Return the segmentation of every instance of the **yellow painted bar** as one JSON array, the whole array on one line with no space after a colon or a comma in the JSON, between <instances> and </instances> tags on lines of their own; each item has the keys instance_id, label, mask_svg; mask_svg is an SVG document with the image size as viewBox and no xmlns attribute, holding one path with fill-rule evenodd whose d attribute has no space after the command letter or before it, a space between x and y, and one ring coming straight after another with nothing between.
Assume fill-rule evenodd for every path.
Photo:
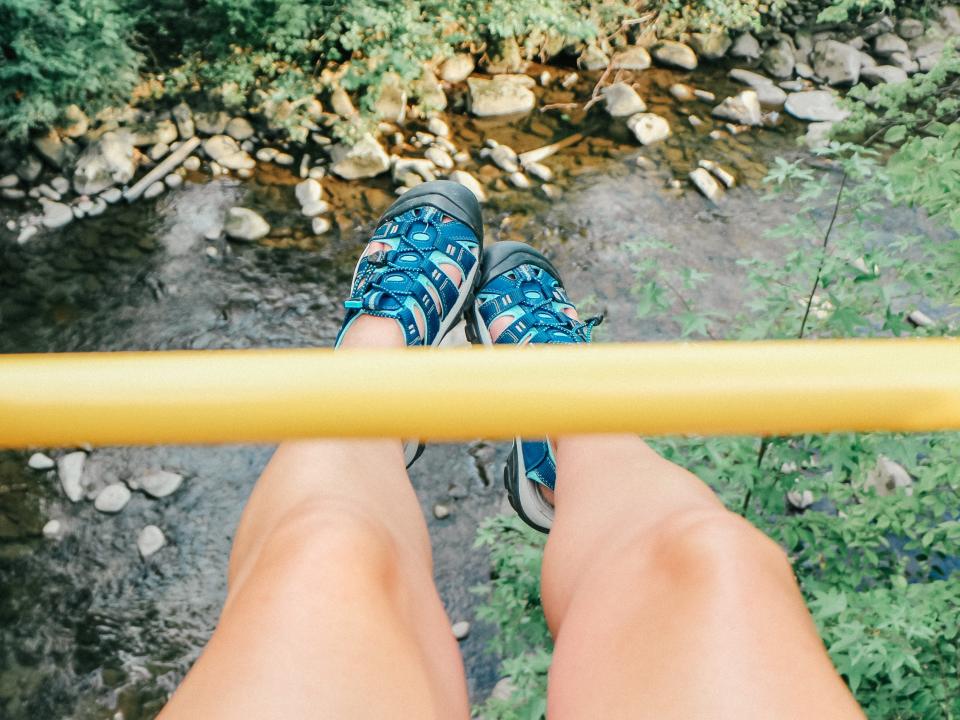
<instances>
[{"instance_id":1,"label":"yellow painted bar","mask_svg":"<svg viewBox=\"0 0 960 720\"><path fill-rule=\"evenodd\" d=\"M401 436L453 440L628 431L643 434L783 434L830 431L922 431L960 429L960 339L902 339L733 343L728 342L380 351L327 349L25 355L0 356L0 447L270 441L300 437Z\"/></svg>"}]
</instances>

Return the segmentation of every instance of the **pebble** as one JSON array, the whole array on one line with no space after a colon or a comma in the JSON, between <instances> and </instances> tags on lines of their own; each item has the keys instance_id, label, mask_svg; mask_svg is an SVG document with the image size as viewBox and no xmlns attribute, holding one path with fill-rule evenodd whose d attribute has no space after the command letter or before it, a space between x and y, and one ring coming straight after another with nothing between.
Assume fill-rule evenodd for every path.
<instances>
[{"instance_id":1,"label":"pebble","mask_svg":"<svg viewBox=\"0 0 960 720\"><path fill-rule=\"evenodd\" d=\"M817 90L790 94L785 102L785 108L788 113L798 119L817 122L834 122L841 121L849 115L849 111L840 108L837 102L838 98L834 93L826 90Z\"/></svg>"},{"instance_id":2,"label":"pebble","mask_svg":"<svg viewBox=\"0 0 960 720\"><path fill-rule=\"evenodd\" d=\"M912 495L913 480L909 473L902 465L883 455L879 455L875 466L868 474L864 483L865 488L873 488L880 497L888 496L900 489L904 489L906 495Z\"/></svg>"},{"instance_id":3,"label":"pebble","mask_svg":"<svg viewBox=\"0 0 960 720\"><path fill-rule=\"evenodd\" d=\"M312 217L323 214L329 213L332 207L326 202L321 200L316 202L306 204L301 207L302 214L306 217Z\"/></svg>"},{"instance_id":4,"label":"pebble","mask_svg":"<svg viewBox=\"0 0 960 720\"><path fill-rule=\"evenodd\" d=\"M19 177L15 174L9 174L0 178L0 188L11 188L16 187L19 183Z\"/></svg>"},{"instance_id":5,"label":"pebble","mask_svg":"<svg viewBox=\"0 0 960 720\"><path fill-rule=\"evenodd\" d=\"M445 121L438 117L434 116L429 119L427 127L428 131L434 135L445 138L449 137L450 132L449 127Z\"/></svg>"},{"instance_id":6,"label":"pebble","mask_svg":"<svg viewBox=\"0 0 960 720\"><path fill-rule=\"evenodd\" d=\"M521 172L517 171L509 174L508 178L511 184L518 189L529 189L531 186L530 180Z\"/></svg>"},{"instance_id":7,"label":"pebble","mask_svg":"<svg viewBox=\"0 0 960 720\"><path fill-rule=\"evenodd\" d=\"M53 202L44 198L42 202L44 209L44 215L42 221L43 225L48 228L53 229L61 227L71 222L74 218L74 214L70 207L64 204L57 202Z\"/></svg>"},{"instance_id":8,"label":"pebble","mask_svg":"<svg viewBox=\"0 0 960 720\"><path fill-rule=\"evenodd\" d=\"M787 501L789 505L798 510L805 510L815 503L815 498L812 491L808 489L802 491L794 490L787 492Z\"/></svg>"},{"instance_id":9,"label":"pebble","mask_svg":"<svg viewBox=\"0 0 960 720\"><path fill-rule=\"evenodd\" d=\"M232 207L227 212L224 229L227 235L236 240L253 242L266 236L270 231L270 226L265 219L256 212L250 209L241 207Z\"/></svg>"},{"instance_id":10,"label":"pebble","mask_svg":"<svg viewBox=\"0 0 960 720\"><path fill-rule=\"evenodd\" d=\"M86 453L77 451L67 454L58 459L57 464L59 478L63 489L67 497L73 502L78 502L84 493L81 483L81 478L86 457Z\"/></svg>"},{"instance_id":11,"label":"pebble","mask_svg":"<svg viewBox=\"0 0 960 720\"><path fill-rule=\"evenodd\" d=\"M163 181L166 186L172 189L179 187L183 184L183 178L179 175L175 173L171 173L166 176Z\"/></svg>"},{"instance_id":12,"label":"pebble","mask_svg":"<svg viewBox=\"0 0 960 720\"><path fill-rule=\"evenodd\" d=\"M628 117L637 113L645 112L647 108L645 103L638 93L628 84L621 82L616 82L600 90L604 99L605 108L612 117Z\"/></svg>"},{"instance_id":13,"label":"pebble","mask_svg":"<svg viewBox=\"0 0 960 720\"><path fill-rule=\"evenodd\" d=\"M712 92L706 90L700 89L695 89L694 92L695 97L703 102L712 103L716 101L716 95Z\"/></svg>"},{"instance_id":14,"label":"pebble","mask_svg":"<svg viewBox=\"0 0 960 720\"><path fill-rule=\"evenodd\" d=\"M713 116L740 124L751 126L758 126L762 124L763 116L758 95L755 90L747 90L735 96L727 98L713 109Z\"/></svg>"},{"instance_id":15,"label":"pebble","mask_svg":"<svg viewBox=\"0 0 960 720\"><path fill-rule=\"evenodd\" d=\"M708 160L700 160L698 164L702 168L708 171L723 183L728 189L734 187L735 183L735 178L733 175L717 164Z\"/></svg>"},{"instance_id":16,"label":"pebble","mask_svg":"<svg viewBox=\"0 0 960 720\"><path fill-rule=\"evenodd\" d=\"M542 87L546 87L552 82L553 78L552 74L547 70L545 70L540 73L539 78L539 83Z\"/></svg>"},{"instance_id":17,"label":"pebble","mask_svg":"<svg viewBox=\"0 0 960 720\"><path fill-rule=\"evenodd\" d=\"M434 146L427 149L425 153L425 157L430 160L433 164L442 169L452 169L454 166L454 162L449 153L445 150L439 147Z\"/></svg>"},{"instance_id":18,"label":"pebble","mask_svg":"<svg viewBox=\"0 0 960 720\"><path fill-rule=\"evenodd\" d=\"M35 470L48 470L54 468L56 464L54 460L45 454L37 452L32 454L28 460L28 467Z\"/></svg>"},{"instance_id":19,"label":"pebble","mask_svg":"<svg viewBox=\"0 0 960 720\"><path fill-rule=\"evenodd\" d=\"M709 172L700 166L688 175L691 181L699 191L713 203L718 204L723 196L723 192L719 184Z\"/></svg>"},{"instance_id":20,"label":"pebble","mask_svg":"<svg viewBox=\"0 0 960 720\"><path fill-rule=\"evenodd\" d=\"M482 186L478 180L468 172L461 170L455 170L449 175L449 179L466 187L472 191L480 203L485 202L487 198Z\"/></svg>"},{"instance_id":21,"label":"pebble","mask_svg":"<svg viewBox=\"0 0 960 720\"><path fill-rule=\"evenodd\" d=\"M908 314L907 318L910 323L917 327L931 327L935 325L935 321L923 312L919 310L913 310Z\"/></svg>"},{"instance_id":22,"label":"pebble","mask_svg":"<svg viewBox=\"0 0 960 720\"><path fill-rule=\"evenodd\" d=\"M316 179L307 179L297 184L295 188L295 196L300 205L303 206L319 202L323 195L323 187Z\"/></svg>"},{"instance_id":23,"label":"pebble","mask_svg":"<svg viewBox=\"0 0 960 720\"><path fill-rule=\"evenodd\" d=\"M308 177L312 179L318 180L324 178L326 175L326 169L322 166L314 166L309 169L308 173Z\"/></svg>"},{"instance_id":24,"label":"pebble","mask_svg":"<svg viewBox=\"0 0 960 720\"><path fill-rule=\"evenodd\" d=\"M98 197L93 200L92 205L89 210L85 210L86 214L91 217L98 216L104 213L107 207L107 203L102 198Z\"/></svg>"},{"instance_id":25,"label":"pebble","mask_svg":"<svg viewBox=\"0 0 960 720\"><path fill-rule=\"evenodd\" d=\"M627 122L628 128L632 131L639 142L644 145L652 144L663 140L670 136L671 130L668 121L664 118L658 115L650 113L640 113L630 117Z\"/></svg>"},{"instance_id":26,"label":"pebble","mask_svg":"<svg viewBox=\"0 0 960 720\"><path fill-rule=\"evenodd\" d=\"M458 165L462 165L470 162L471 158L469 153L465 151L458 151L453 157L454 162Z\"/></svg>"},{"instance_id":27,"label":"pebble","mask_svg":"<svg viewBox=\"0 0 960 720\"><path fill-rule=\"evenodd\" d=\"M56 192L62 195L70 191L70 182L65 178L61 176L53 178L49 183Z\"/></svg>"},{"instance_id":28,"label":"pebble","mask_svg":"<svg viewBox=\"0 0 960 720\"><path fill-rule=\"evenodd\" d=\"M171 148L165 143L158 143L150 148L148 155L152 161L158 161L169 153Z\"/></svg>"},{"instance_id":29,"label":"pebble","mask_svg":"<svg viewBox=\"0 0 960 720\"><path fill-rule=\"evenodd\" d=\"M162 181L158 181L153 183L144 191L143 196L144 199L151 199L158 196L163 193L166 188Z\"/></svg>"},{"instance_id":30,"label":"pebble","mask_svg":"<svg viewBox=\"0 0 960 720\"><path fill-rule=\"evenodd\" d=\"M121 511L129 501L131 497L131 491L122 483L119 482L108 485L95 497L94 506L98 511L106 513L116 513Z\"/></svg>"},{"instance_id":31,"label":"pebble","mask_svg":"<svg viewBox=\"0 0 960 720\"><path fill-rule=\"evenodd\" d=\"M698 117L699 116L693 115L688 116L688 121L692 127L699 127L703 125L703 120Z\"/></svg>"},{"instance_id":32,"label":"pebble","mask_svg":"<svg viewBox=\"0 0 960 720\"><path fill-rule=\"evenodd\" d=\"M40 184L36 189L39 194L40 195L56 202L60 201L62 197L61 193L58 192L49 185L47 184Z\"/></svg>"},{"instance_id":33,"label":"pebble","mask_svg":"<svg viewBox=\"0 0 960 720\"><path fill-rule=\"evenodd\" d=\"M122 191L118 188L112 187L103 191L99 196L101 198L108 204L114 204L120 200L122 196Z\"/></svg>"},{"instance_id":34,"label":"pebble","mask_svg":"<svg viewBox=\"0 0 960 720\"><path fill-rule=\"evenodd\" d=\"M509 173L517 172L519 169L518 157L515 151L511 148L505 145L498 145L491 150L490 159L501 169Z\"/></svg>"},{"instance_id":35,"label":"pebble","mask_svg":"<svg viewBox=\"0 0 960 720\"><path fill-rule=\"evenodd\" d=\"M694 51L688 46L682 43L673 41L662 41L653 47L652 54L653 58L663 65L688 70L693 70L697 68L698 64L698 60Z\"/></svg>"},{"instance_id":36,"label":"pebble","mask_svg":"<svg viewBox=\"0 0 960 720\"><path fill-rule=\"evenodd\" d=\"M29 241L31 239L39 232L39 228L35 225L28 225L22 229L17 238L17 242L22 245Z\"/></svg>"},{"instance_id":37,"label":"pebble","mask_svg":"<svg viewBox=\"0 0 960 720\"><path fill-rule=\"evenodd\" d=\"M689 85L682 83L676 83L670 86L669 91L674 98L680 102L692 102L696 97L694 88Z\"/></svg>"},{"instance_id":38,"label":"pebble","mask_svg":"<svg viewBox=\"0 0 960 720\"><path fill-rule=\"evenodd\" d=\"M640 155L635 160L635 165L639 168L645 171L654 171L657 167L655 162L646 156Z\"/></svg>"},{"instance_id":39,"label":"pebble","mask_svg":"<svg viewBox=\"0 0 960 720\"><path fill-rule=\"evenodd\" d=\"M311 227L314 235L322 235L326 233L331 229L332 225L331 221L326 217L320 216L312 217Z\"/></svg>"},{"instance_id":40,"label":"pebble","mask_svg":"<svg viewBox=\"0 0 960 720\"><path fill-rule=\"evenodd\" d=\"M551 182L554 177L553 171L547 166L538 162L529 162L523 166L524 171L529 174L544 182Z\"/></svg>"},{"instance_id":41,"label":"pebble","mask_svg":"<svg viewBox=\"0 0 960 720\"><path fill-rule=\"evenodd\" d=\"M551 184L544 184L540 186L540 190L547 199L552 200L557 200L561 198L563 193L558 186Z\"/></svg>"},{"instance_id":42,"label":"pebble","mask_svg":"<svg viewBox=\"0 0 960 720\"><path fill-rule=\"evenodd\" d=\"M234 117L226 124L225 133L236 140L241 141L247 140L254 135L254 129L250 122L246 119L241 117Z\"/></svg>"},{"instance_id":43,"label":"pebble","mask_svg":"<svg viewBox=\"0 0 960 720\"><path fill-rule=\"evenodd\" d=\"M274 158L274 162L279 165L284 166L292 166L295 161L292 155L283 152L279 152Z\"/></svg>"},{"instance_id":44,"label":"pebble","mask_svg":"<svg viewBox=\"0 0 960 720\"><path fill-rule=\"evenodd\" d=\"M441 520L446 518L450 516L451 512L448 506L442 503L438 503L433 506L433 514L435 518Z\"/></svg>"},{"instance_id":45,"label":"pebble","mask_svg":"<svg viewBox=\"0 0 960 720\"><path fill-rule=\"evenodd\" d=\"M140 555L145 559L149 557L161 549L166 543L166 539L161 529L154 525L147 525L139 533L137 539L137 545Z\"/></svg>"},{"instance_id":46,"label":"pebble","mask_svg":"<svg viewBox=\"0 0 960 720\"><path fill-rule=\"evenodd\" d=\"M579 81L579 74L572 72L567 74L561 82L561 86L565 89L568 89L574 85Z\"/></svg>"},{"instance_id":47,"label":"pebble","mask_svg":"<svg viewBox=\"0 0 960 720\"><path fill-rule=\"evenodd\" d=\"M15 188L3 188L0 192L0 196L6 199L15 200L22 199L26 197L26 193L22 190Z\"/></svg>"},{"instance_id":48,"label":"pebble","mask_svg":"<svg viewBox=\"0 0 960 720\"><path fill-rule=\"evenodd\" d=\"M182 483L184 478L180 474L162 470L144 476L136 481L136 487L154 498L162 498L170 495L176 491Z\"/></svg>"},{"instance_id":49,"label":"pebble","mask_svg":"<svg viewBox=\"0 0 960 720\"><path fill-rule=\"evenodd\" d=\"M299 168L299 176L305 179L309 177L310 164L311 158L310 154L306 153L301 157ZM252 151L252 147L248 151L248 152Z\"/></svg>"},{"instance_id":50,"label":"pebble","mask_svg":"<svg viewBox=\"0 0 960 720\"><path fill-rule=\"evenodd\" d=\"M454 636L458 641L466 638L469 634L471 627L470 622L461 620L452 624L451 629Z\"/></svg>"},{"instance_id":51,"label":"pebble","mask_svg":"<svg viewBox=\"0 0 960 720\"><path fill-rule=\"evenodd\" d=\"M278 149L267 147L256 150L255 156L258 161L265 162L271 162L276 158L279 153Z\"/></svg>"},{"instance_id":52,"label":"pebble","mask_svg":"<svg viewBox=\"0 0 960 720\"><path fill-rule=\"evenodd\" d=\"M63 527L61 521L53 519L45 523L42 529L43 536L48 539L57 539L62 535Z\"/></svg>"}]
</instances>

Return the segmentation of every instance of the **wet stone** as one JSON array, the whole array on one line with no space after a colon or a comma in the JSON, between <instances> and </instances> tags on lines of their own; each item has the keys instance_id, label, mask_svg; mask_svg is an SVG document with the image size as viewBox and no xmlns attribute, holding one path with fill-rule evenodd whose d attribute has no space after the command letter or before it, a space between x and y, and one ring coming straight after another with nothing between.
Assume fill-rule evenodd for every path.
<instances>
[{"instance_id":1,"label":"wet stone","mask_svg":"<svg viewBox=\"0 0 960 720\"><path fill-rule=\"evenodd\" d=\"M55 461L45 454L37 452L32 454L28 460L28 467L35 470L46 470L53 469L56 465Z\"/></svg>"},{"instance_id":2,"label":"wet stone","mask_svg":"<svg viewBox=\"0 0 960 720\"><path fill-rule=\"evenodd\" d=\"M94 501L94 506L98 511L106 513L116 513L121 511L129 501L131 497L131 491L122 483L118 482L109 485L99 492Z\"/></svg>"},{"instance_id":3,"label":"wet stone","mask_svg":"<svg viewBox=\"0 0 960 720\"><path fill-rule=\"evenodd\" d=\"M466 638L469 634L471 627L470 622L461 620L452 624L451 629L454 636L458 641Z\"/></svg>"},{"instance_id":4,"label":"wet stone","mask_svg":"<svg viewBox=\"0 0 960 720\"><path fill-rule=\"evenodd\" d=\"M161 549L166 543L166 539L161 529L155 525L147 525L139 533L137 539L137 547L141 556L145 559L151 556Z\"/></svg>"},{"instance_id":5,"label":"wet stone","mask_svg":"<svg viewBox=\"0 0 960 720\"><path fill-rule=\"evenodd\" d=\"M183 476L177 473L162 470L157 472L151 473L141 478L134 483L135 489L139 489L151 496L155 498L164 498L174 493L181 485L183 481Z\"/></svg>"}]
</instances>

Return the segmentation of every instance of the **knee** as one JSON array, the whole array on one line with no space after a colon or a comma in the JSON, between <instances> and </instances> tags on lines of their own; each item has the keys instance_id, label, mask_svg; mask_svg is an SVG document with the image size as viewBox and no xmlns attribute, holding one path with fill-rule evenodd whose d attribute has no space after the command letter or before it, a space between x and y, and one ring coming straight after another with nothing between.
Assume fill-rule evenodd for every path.
<instances>
[{"instance_id":1,"label":"knee","mask_svg":"<svg viewBox=\"0 0 960 720\"><path fill-rule=\"evenodd\" d=\"M761 573L766 573L793 582L793 572L785 552L778 545L740 516L726 510L713 508L681 513L665 520L653 531L649 543L649 560L658 574L680 581L688 581L700 585L706 583L740 583Z\"/></svg>"}]
</instances>

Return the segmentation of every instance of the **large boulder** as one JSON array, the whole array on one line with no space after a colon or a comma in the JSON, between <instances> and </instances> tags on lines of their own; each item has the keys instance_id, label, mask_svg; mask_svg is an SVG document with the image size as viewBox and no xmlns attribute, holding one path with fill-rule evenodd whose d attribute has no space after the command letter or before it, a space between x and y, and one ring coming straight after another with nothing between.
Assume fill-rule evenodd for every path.
<instances>
[{"instance_id":1,"label":"large boulder","mask_svg":"<svg viewBox=\"0 0 960 720\"><path fill-rule=\"evenodd\" d=\"M784 108L788 113L798 119L814 122L837 122L846 118L850 113L840 108L837 103L837 97L832 92L824 90L817 90L789 94Z\"/></svg>"},{"instance_id":2,"label":"large boulder","mask_svg":"<svg viewBox=\"0 0 960 720\"><path fill-rule=\"evenodd\" d=\"M535 107L536 97L530 88L536 83L533 79L525 75L512 75L507 74L495 76L491 79L468 78L470 112L477 117L486 117L528 113Z\"/></svg>"},{"instance_id":3,"label":"large boulder","mask_svg":"<svg viewBox=\"0 0 960 720\"><path fill-rule=\"evenodd\" d=\"M812 56L813 67L817 75L825 80L831 85L851 85L858 83L861 66L861 60L859 51L850 45L833 40L825 40L816 44Z\"/></svg>"},{"instance_id":4,"label":"large boulder","mask_svg":"<svg viewBox=\"0 0 960 720\"><path fill-rule=\"evenodd\" d=\"M654 46L652 53L653 58L658 62L667 66L688 70L694 70L698 65L698 61L696 53L688 46L682 43L674 41L663 41Z\"/></svg>"},{"instance_id":5,"label":"large boulder","mask_svg":"<svg viewBox=\"0 0 960 720\"><path fill-rule=\"evenodd\" d=\"M737 123L742 125L757 126L761 125L763 121L763 115L758 95L755 90L746 90L738 95L724 99L720 104L713 109L712 114L715 117Z\"/></svg>"},{"instance_id":6,"label":"large boulder","mask_svg":"<svg viewBox=\"0 0 960 720\"><path fill-rule=\"evenodd\" d=\"M269 233L271 228L265 219L256 212L250 209L241 207L233 207L228 210L224 226L224 232L231 238L235 240L251 242L261 239Z\"/></svg>"},{"instance_id":7,"label":"large boulder","mask_svg":"<svg viewBox=\"0 0 960 720\"><path fill-rule=\"evenodd\" d=\"M618 82L610 85L601 90L607 112L613 117L626 117L640 113L645 112L647 108L645 103L636 91L629 84Z\"/></svg>"},{"instance_id":8,"label":"large boulder","mask_svg":"<svg viewBox=\"0 0 960 720\"><path fill-rule=\"evenodd\" d=\"M131 138L127 133L107 132L87 147L78 159L73 179L74 189L78 195L94 195L112 186L129 182L134 176L136 169L134 146Z\"/></svg>"},{"instance_id":9,"label":"large boulder","mask_svg":"<svg viewBox=\"0 0 960 720\"><path fill-rule=\"evenodd\" d=\"M332 172L345 179L349 180L372 177L382 174L390 169L390 158L382 146L370 133L365 133L358 142L351 146L341 143L333 146L330 151Z\"/></svg>"}]
</instances>

